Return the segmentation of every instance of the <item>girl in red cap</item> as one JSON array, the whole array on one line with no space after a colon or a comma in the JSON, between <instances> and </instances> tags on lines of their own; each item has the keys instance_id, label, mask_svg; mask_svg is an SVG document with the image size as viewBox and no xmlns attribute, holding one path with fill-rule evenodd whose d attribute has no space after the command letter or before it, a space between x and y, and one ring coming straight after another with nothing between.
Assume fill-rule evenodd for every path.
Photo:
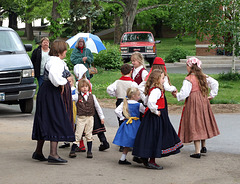
<instances>
[{"instance_id":1,"label":"girl in red cap","mask_svg":"<svg viewBox=\"0 0 240 184\"><path fill-rule=\"evenodd\" d=\"M164 60L160 57L156 57L153 63L153 65L149 72L149 74L148 74L143 82L139 84L139 89L141 94L141 98L144 102L145 97L144 92L146 82L148 78L152 71L156 69L160 69L164 74L164 84L163 82L164 91L167 91L172 92L177 91L176 87L172 85L171 85L169 77L167 74L167 71ZM166 98L165 101L166 103ZM167 107L167 102L166 105Z\"/></svg>"}]
</instances>

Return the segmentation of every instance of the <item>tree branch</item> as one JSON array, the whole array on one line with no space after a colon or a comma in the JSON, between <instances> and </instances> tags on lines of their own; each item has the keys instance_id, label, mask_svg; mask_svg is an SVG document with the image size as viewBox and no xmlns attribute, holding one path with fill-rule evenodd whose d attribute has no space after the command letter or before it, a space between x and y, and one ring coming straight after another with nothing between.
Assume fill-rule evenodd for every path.
<instances>
[{"instance_id":1,"label":"tree branch","mask_svg":"<svg viewBox=\"0 0 240 184\"><path fill-rule=\"evenodd\" d=\"M138 9L136 14L140 13L140 12L152 9L162 6L172 6L168 4L157 4L159 5L155 5L142 8Z\"/></svg>"},{"instance_id":2,"label":"tree branch","mask_svg":"<svg viewBox=\"0 0 240 184\"><path fill-rule=\"evenodd\" d=\"M118 1L104 0L101 1L103 2L112 3L119 4L124 10L125 12L126 10L126 8L123 3L122 3Z\"/></svg>"}]
</instances>

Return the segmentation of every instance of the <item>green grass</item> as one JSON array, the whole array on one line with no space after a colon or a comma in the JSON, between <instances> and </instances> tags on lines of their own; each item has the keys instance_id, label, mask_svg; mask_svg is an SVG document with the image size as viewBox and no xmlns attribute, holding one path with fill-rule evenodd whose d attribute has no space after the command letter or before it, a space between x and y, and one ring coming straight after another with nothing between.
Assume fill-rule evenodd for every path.
<instances>
[{"instance_id":1,"label":"green grass","mask_svg":"<svg viewBox=\"0 0 240 184\"><path fill-rule=\"evenodd\" d=\"M175 38L155 38L155 40L161 40L161 43L157 44L157 56L163 58L164 60L166 56L170 53L171 49L177 46L180 46L189 51L193 56L196 55L196 50L195 46L196 42L196 39L192 37L186 37L181 40L183 41L180 41Z\"/></svg>"},{"instance_id":2,"label":"green grass","mask_svg":"<svg viewBox=\"0 0 240 184\"><path fill-rule=\"evenodd\" d=\"M240 88L240 81L234 81L218 80L218 75L219 74L215 74L213 75L209 75L212 77L216 79L217 79L219 83L219 92L217 96L211 101L211 103L218 104L239 104L240 102L240 96L238 95ZM93 85L93 92L97 97L101 99L106 98L114 98L112 97L111 97L107 94L106 89L110 84L121 77L121 75L119 71L105 71L100 69L99 73L95 75L94 76L91 80L91 82ZM169 75L172 85L176 86L179 92L180 91L183 81L186 76L186 74L169 74ZM177 99L173 98L171 94L172 93L166 92L166 97L168 101L168 104L173 104L182 105L185 103L183 102L178 102Z\"/></svg>"}]
</instances>

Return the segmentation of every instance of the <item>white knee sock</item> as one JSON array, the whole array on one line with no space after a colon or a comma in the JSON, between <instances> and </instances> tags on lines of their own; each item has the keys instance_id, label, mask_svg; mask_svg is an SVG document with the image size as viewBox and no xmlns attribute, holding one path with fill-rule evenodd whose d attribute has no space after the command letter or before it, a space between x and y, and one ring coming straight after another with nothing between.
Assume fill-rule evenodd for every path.
<instances>
[{"instance_id":1,"label":"white knee sock","mask_svg":"<svg viewBox=\"0 0 240 184\"><path fill-rule=\"evenodd\" d=\"M119 159L122 161L124 161L126 158L126 154L122 154L121 158Z\"/></svg>"}]
</instances>

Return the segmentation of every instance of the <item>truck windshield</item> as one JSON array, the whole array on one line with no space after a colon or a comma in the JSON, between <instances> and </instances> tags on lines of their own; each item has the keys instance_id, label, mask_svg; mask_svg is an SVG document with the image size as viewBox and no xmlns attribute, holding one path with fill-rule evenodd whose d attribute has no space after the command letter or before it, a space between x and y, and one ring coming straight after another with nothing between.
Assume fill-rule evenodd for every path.
<instances>
[{"instance_id":1,"label":"truck windshield","mask_svg":"<svg viewBox=\"0 0 240 184\"><path fill-rule=\"evenodd\" d=\"M122 40L122 42L153 42L153 38L151 34L149 33L133 33L129 34L124 34Z\"/></svg>"},{"instance_id":2,"label":"truck windshield","mask_svg":"<svg viewBox=\"0 0 240 184\"><path fill-rule=\"evenodd\" d=\"M21 41L16 33L12 31L0 31L0 52L13 52L24 51L25 49L22 44Z\"/></svg>"}]
</instances>

